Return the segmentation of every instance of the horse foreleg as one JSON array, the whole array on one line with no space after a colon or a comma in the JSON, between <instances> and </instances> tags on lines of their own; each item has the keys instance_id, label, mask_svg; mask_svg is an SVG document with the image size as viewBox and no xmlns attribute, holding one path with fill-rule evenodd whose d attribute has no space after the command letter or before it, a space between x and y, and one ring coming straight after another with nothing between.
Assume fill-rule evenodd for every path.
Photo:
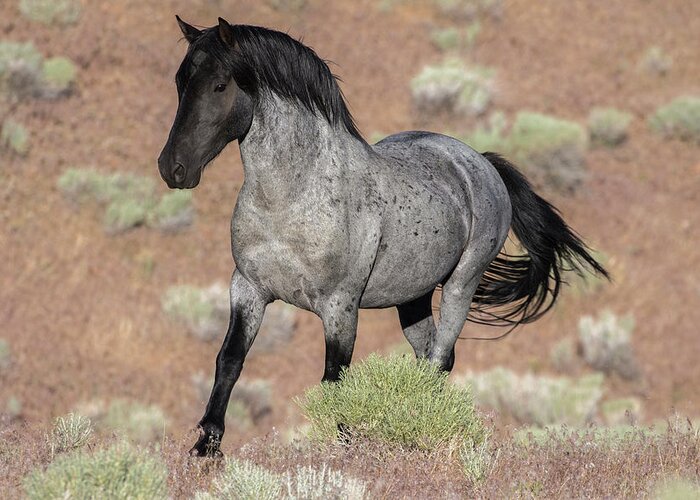
<instances>
[{"instance_id":1,"label":"horse foreleg","mask_svg":"<svg viewBox=\"0 0 700 500\"><path fill-rule=\"evenodd\" d=\"M219 446L225 430L225 416L231 392L241 372L246 355L259 329L268 300L236 270L231 280L231 314L228 330L216 360L215 380L204 415L199 423L200 437L189 453L194 456L209 456L220 455Z\"/></svg>"}]
</instances>

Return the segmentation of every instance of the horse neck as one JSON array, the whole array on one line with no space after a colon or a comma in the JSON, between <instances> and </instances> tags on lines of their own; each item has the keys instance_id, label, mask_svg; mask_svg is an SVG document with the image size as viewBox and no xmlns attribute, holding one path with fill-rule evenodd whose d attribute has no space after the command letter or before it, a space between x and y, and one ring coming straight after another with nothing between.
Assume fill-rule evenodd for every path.
<instances>
[{"instance_id":1,"label":"horse neck","mask_svg":"<svg viewBox=\"0 0 700 500\"><path fill-rule=\"evenodd\" d=\"M347 158L356 158L371 154L365 143L354 137L342 127L330 125L323 117L315 115L302 106L273 95L267 97L256 107L250 128L244 140L239 143L246 183L252 188L269 193L273 192L283 198L287 194L299 193L307 184L310 176L317 176L329 170L336 170L347 163Z\"/></svg>"}]
</instances>

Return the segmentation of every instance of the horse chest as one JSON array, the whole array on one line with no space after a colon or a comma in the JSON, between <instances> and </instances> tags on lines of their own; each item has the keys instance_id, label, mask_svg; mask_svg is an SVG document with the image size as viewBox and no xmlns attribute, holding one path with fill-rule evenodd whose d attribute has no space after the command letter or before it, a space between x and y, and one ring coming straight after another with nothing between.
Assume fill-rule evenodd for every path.
<instances>
[{"instance_id":1,"label":"horse chest","mask_svg":"<svg viewBox=\"0 0 700 500\"><path fill-rule=\"evenodd\" d=\"M323 294L323 289L338 280L344 272L349 246L348 223L342 219L344 211L332 210L328 203L317 200L307 200L303 203L298 202L285 207L263 208L247 200L239 201L232 222L232 251L237 268L250 280L270 291L275 297L305 308L312 308L314 298Z\"/></svg>"}]
</instances>

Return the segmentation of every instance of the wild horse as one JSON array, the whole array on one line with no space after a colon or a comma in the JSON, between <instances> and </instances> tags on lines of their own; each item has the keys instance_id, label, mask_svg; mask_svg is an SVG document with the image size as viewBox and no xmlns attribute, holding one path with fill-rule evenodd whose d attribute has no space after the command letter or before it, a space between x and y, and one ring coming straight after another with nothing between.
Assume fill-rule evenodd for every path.
<instances>
[{"instance_id":1,"label":"wild horse","mask_svg":"<svg viewBox=\"0 0 700 500\"><path fill-rule=\"evenodd\" d=\"M490 324L515 325L535 320L551 307L558 294L566 267L581 272L586 265L604 276L607 272L592 258L583 242L571 231L549 203L534 193L526 179L506 160L494 153L480 154L456 139L430 132L402 132L371 146L361 137L334 76L313 50L283 33L259 27L231 24L220 18L218 26L200 30L176 18L190 47L176 75L179 103L172 130L158 161L160 174L170 188L195 188L205 167L230 142L238 139L245 177L231 222L232 251L236 266L230 286L231 322L217 358L214 387L200 425L200 437L190 453L197 455L218 453L228 400L259 327L267 304L278 299L315 313L323 320L326 347L324 380L334 381L350 362L354 346L359 308L397 307L404 334L418 357L426 357L448 372L454 366L454 347L466 320ZM511 228L528 254L517 256L498 255ZM430 297L438 285L442 287L439 324L434 323Z\"/></svg>"}]
</instances>

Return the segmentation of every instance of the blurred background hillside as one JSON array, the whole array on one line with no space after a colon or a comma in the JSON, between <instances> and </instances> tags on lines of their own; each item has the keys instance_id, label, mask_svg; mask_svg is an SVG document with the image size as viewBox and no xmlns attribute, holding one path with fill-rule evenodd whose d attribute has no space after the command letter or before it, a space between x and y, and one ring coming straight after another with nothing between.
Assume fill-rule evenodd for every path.
<instances>
[{"instance_id":1,"label":"blurred background hillside","mask_svg":"<svg viewBox=\"0 0 700 500\"><path fill-rule=\"evenodd\" d=\"M690 0L559 1L497 0L254 1L250 0L139 1L3 0L0 11L0 429L15 422L42 423L75 409L87 414L106 429L121 429L142 441L190 433L202 413L228 313L225 287L233 268L228 225L243 178L237 145L232 143L206 171L200 186L191 193L169 193L157 172L156 159L170 129L178 102L173 77L187 48L173 16L208 27L221 15L232 23L264 25L300 38L331 63L364 136L372 142L397 131L420 128L449 133L482 150L498 150L516 161L609 267L615 283L573 277L551 314L497 342L459 341L453 380L473 382L478 404L502 423L520 425L653 423L675 410L692 418L700 415L700 250L700 3ZM289 430L303 421L291 399L322 377L324 344L319 318L275 303L235 391L225 449L276 427ZM378 352L407 351L395 310L362 311L355 360ZM465 334L494 337L503 331L467 324Z\"/></svg>"}]
</instances>

